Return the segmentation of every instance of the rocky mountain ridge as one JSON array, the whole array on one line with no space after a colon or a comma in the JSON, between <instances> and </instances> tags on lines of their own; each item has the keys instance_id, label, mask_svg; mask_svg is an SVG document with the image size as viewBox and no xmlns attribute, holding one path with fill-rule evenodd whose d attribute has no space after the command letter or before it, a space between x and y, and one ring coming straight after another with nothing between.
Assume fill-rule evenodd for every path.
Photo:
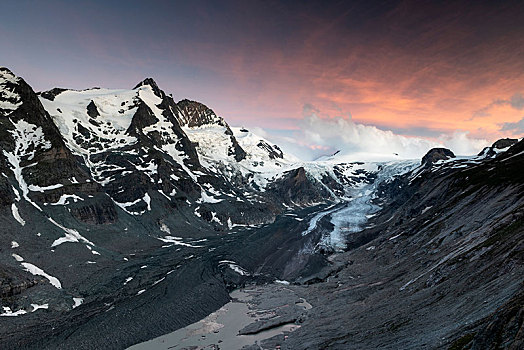
<instances>
[{"instance_id":1,"label":"rocky mountain ridge","mask_svg":"<svg viewBox=\"0 0 524 350\"><path fill-rule=\"evenodd\" d=\"M524 187L524 141L514 142L505 150L492 157L485 154L468 159L452 158L437 161L430 165L425 162L418 168L379 185L374 203L384 208L370 219L365 229L348 236L346 252L336 255L321 281L313 279L310 287L296 287L300 295L315 305L306 321L281 344L284 349L309 348L350 349L374 348L445 349L519 349L524 343L523 333L524 241L524 199L522 195ZM442 149L428 152L441 154Z\"/></svg>"},{"instance_id":2,"label":"rocky mountain ridge","mask_svg":"<svg viewBox=\"0 0 524 350\"><path fill-rule=\"evenodd\" d=\"M188 262L210 255L204 267L196 261L193 266L209 278L195 280L190 293L200 303L201 313L182 305L178 309L191 318L205 315L227 299L226 286L236 284L239 276L231 267L216 275L215 269L224 269L215 251L228 245L230 233L246 234L261 225L270 224L287 211L307 210L339 202L340 179L357 186L365 180L367 172L355 164L345 165L345 170L334 175L331 165L301 163L286 155L276 146L244 129L232 128L205 105L185 100L177 103L162 91L152 79L145 79L133 89L115 90L96 88L78 91L59 88L36 94L29 85L5 68L0 73L0 186L1 196L0 219L2 223L0 269L0 285L4 296L0 321L7 321L6 316L24 315L8 323L1 338L18 340L20 322L30 328L34 317L45 318L40 324L66 325L62 313L74 316L77 308L99 314L101 305L96 301L106 298L109 305L125 303L172 271L175 266L193 265ZM198 285L209 289L208 303L199 299ZM209 279L221 285L221 297L215 300L216 289L205 282ZM150 273L146 268L148 259L158 259L157 268ZM298 254L304 242L298 241L287 255ZM268 280L273 279L270 269L257 279ZM171 274L170 278L185 280L187 276ZM353 171L359 171L359 176L353 178ZM226 253L239 250L239 245Z\"/></svg>"}]
</instances>

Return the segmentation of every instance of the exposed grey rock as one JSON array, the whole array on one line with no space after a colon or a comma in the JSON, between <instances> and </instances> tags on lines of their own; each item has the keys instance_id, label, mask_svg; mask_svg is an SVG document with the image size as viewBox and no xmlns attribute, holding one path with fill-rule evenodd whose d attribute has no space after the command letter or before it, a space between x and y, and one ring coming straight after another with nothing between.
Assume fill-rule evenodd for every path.
<instances>
[{"instance_id":1,"label":"exposed grey rock","mask_svg":"<svg viewBox=\"0 0 524 350\"><path fill-rule=\"evenodd\" d=\"M262 149L266 150L268 153L270 158L272 159L276 159L278 158L283 159L283 153L281 149L278 146L274 145L270 145L266 142L264 141L260 141L257 146Z\"/></svg>"},{"instance_id":2,"label":"exposed grey rock","mask_svg":"<svg viewBox=\"0 0 524 350\"><path fill-rule=\"evenodd\" d=\"M177 105L183 113L184 119L184 124L190 127L197 127L210 124L214 124L226 127L227 125L224 119L216 115L214 111L203 104L195 101L185 99L178 102Z\"/></svg>"},{"instance_id":3,"label":"exposed grey rock","mask_svg":"<svg viewBox=\"0 0 524 350\"><path fill-rule=\"evenodd\" d=\"M38 94L44 98L48 99L48 100L52 101L54 100L56 96L65 91L67 91L67 89L59 88L53 88L53 89L46 91L38 93Z\"/></svg>"},{"instance_id":4,"label":"exposed grey rock","mask_svg":"<svg viewBox=\"0 0 524 350\"><path fill-rule=\"evenodd\" d=\"M518 139L504 138L505 139L499 139L491 146L496 149L501 149L506 148L512 146L518 142Z\"/></svg>"},{"instance_id":5,"label":"exposed grey rock","mask_svg":"<svg viewBox=\"0 0 524 350\"><path fill-rule=\"evenodd\" d=\"M286 173L269 186L268 192L272 194L288 205L294 203L300 205L305 205L316 202L320 198L327 200L333 197L326 187L321 184L316 180L309 177L304 168L301 167Z\"/></svg>"},{"instance_id":6,"label":"exposed grey rock","mask_svg":"<svg viewBox=\"0 0 524 350\"><path fill-rule=\"evenodd\" d=\"M456 348L469 346L471 350L482 349L498 349L503 348L516 349L520 349L524 347L524 285L521 285L520 290L517 294L494 312L484 320L482 321L480 331L467 333L455 341Z\"/></svg>"},{"instance_id":7,"label":"exposed grey rock","mask_svg":"<svg viewBox=\"0 0 524 350\"><path fill-rule=\"evenodd\" d=\"M181 112L181 124L190 127L200 127L206 125L217 125L225 127L225 134L230 136L230 139L232 144L228 155L233 155L236 161L240 161L246 158L246 153L238 143L226 121L221 117L217 116L214 111L203 104L195 101L185 99L178 102L177 105Z\"/></svg>"},{"instance_id":8,"label":"exposed grey rock","mask_svg":"<svg viewBox=\"0 0 524 350\"><path fill-rule=\"evenodd\" d=\"M500 139L495 142L491 147L486 147L477 155L491 158L497 156L501 150L512 146L518 142L518 139L504 138L506 139Z\"/></svg>"},{"instance_id":9,"label":"exposed grey rock","mask_svg":"<svg viewBox=\"0 0 524 350\"><path fill-rule=\"evenodd\" d=\"M422 159L421 165L428 167L432 165L436 162L440 160L447 160L451 158L455 158L455 156L453 152L448 149L444 148L434 148L427 152L427 153Z\"/></svg>"},{"instance_id":10,"label":"exposed grey rock","mask_svg":"<svg viewBox=\"0 0 524 350\"><path fill-rule=\"evenodd\" d=\"M146 78L135 86L133 89L138 89L139 87L146 86L146 85L151 87L155 95L160 98L164 98L165 97L165 93L159 88L157 84L154 80L153 78Z\"/></svg>"},{"instance_id":11,"label":"exposed grey rock","mask_svg":"<svg viewBox=\"0 0 524 350\"><path fill-rule=\"evenodd\" d=\"M96 119L96 117L100 116L100 115L96 106L94 102L91 100L87 107L87 114L92 118Z\"/></svg>"}]
</instances>

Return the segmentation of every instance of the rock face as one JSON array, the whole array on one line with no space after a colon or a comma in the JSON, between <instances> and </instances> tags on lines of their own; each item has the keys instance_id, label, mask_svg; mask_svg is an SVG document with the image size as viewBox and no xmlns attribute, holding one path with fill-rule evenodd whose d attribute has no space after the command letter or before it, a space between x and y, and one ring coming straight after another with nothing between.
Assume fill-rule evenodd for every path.
<instances>
[{"instance_id":1,"label":"rock face","mask_svg":"<svg viewBox=\"0 0 524 350\"><path fill-rule=\"evenodd\" d=\"M183 124L189 127L201 127L199 126L214 124L226 127L227 125L223 118L217 116L214 111L209 108L203 104L195 101L185 99L178 102L177 105L183 113Z\"/></svg>"},{"instance_id":2,"label":"rock face","mask_svg":"<svg viewBox=\"0 0 524 350\"><path fill-rule=\"evenodd\" d=\"M313 203L319 198L330 198L331 194L322 183L314 179L311 179L303 167L284 173L282 177L274 182L269 188L268 191L285 203L289 205L295 203L303 206Z\"/></svg>"},{"instance_id":3,"label":"rock face","mask_svg":"<svg viewBox=\"0 0 524 350\"><path fill-rule=\"evenodd\" d=\"M53 89L43 92L39 92L38 95L48 100L53 101L56 96L61 93L65 91L67 91L67 89L59 88L53 88Z\"/></svg>"},{"instance_id":4,"label":"rock face","mask_svg":"<svg viewBox=\"0 0 524 350\"><path fill-rule=\"evenodd\" d=\"M492 146L492 147L496 149L500 149L507 148L512 146L518 142L518 139L504 138L506 139L500 139L495 142Z\"/></svg>"},{"instance_id":5,"label":"rock face","mask_svg":"<svg viewBox=\"0 0 524 350\"><path fill-rule=\"evenodd\" d=\"M177 105L180 108L182 116L181 120L181 124L190 128L194 128L210 126L214 125L224 127L224 133L229 136L231 144L228 150L228 156L234 156L234 159L238 162L246 158L246 153L239 144L229 126L224 119L216 115L214 111L201 103L185 99L178 102Z\"/></svg>"},{"instance_id":6,"label":"rock face","mask_svg":"<svg viewBox=\"0 0 524 350\"><path fill-rule=\"evenodd\" d=\"M422 159L422 165L426 166L427 167L432 165L436 162L440 160L447 160L451 158L455 158L455 157L454 153L450 150L445 148L432 148Z\"/></svg>"},{"instance_id":7,"label":"rock face","mask_svg":"<svg viewBox=\"0 0 524 350\"><path fill-rule=\"evenodd\" d=\"M522 343L522 294L524 270L523 250L524 234L524 176L521 170L524 162L524 142L520 141L494 159L446 162L431 168L421 166L413 171L383 183L378 189L374 203L384 208L368 222L368 228L348 235L348 251L332 258L332 265L325 273L329 278L316 279L307 287L296 286L299 295L312 302L313 308L299 330L288 335L288 339L280 344L282 349L369 349L381 347L411 349L425 348L475 349L498 348L518 349Z\"/></svg>"},{"instance_id":8,"label":"rock face","mask_svg":"<svg viewBox=\"0 0 524 350\"><path fill-rule=\"evenodd\" d=\"M75 177L79 181L85 180L90 176L77 161L65 144L58 129L32 89L23 79L16 77L8 70L4 68L0 72L0 80L4 82L2 86L5 91L9 91L10 101L17 101L11 105L10 109L3 109L3 116L0 120L0 149L3 153L2 170L6 174L11 170L14 175L13 180L18 184L13 187L13 192L28 198L31 196L26 186L47 187L58 183L77 188L70 179Z\"/></svg>"},{"instance_id":9,"label":"rock face","mask_svg":"<svg viewBox=\"0 0 524 350\"><path fill-rule=\"evenodd\" d=\"M45 281L40 279L31 278L27 278L19 272L15 270L11 270L3 266L0 266L0 298L5 299L11 298L19 295L29 288L33 287L39 283L45 283Z\"/></svg>"},{"instance_id":10,"label":"rock face","mask_svg":"<svg viewBox=\"0 0 524 350\"><path fill-rule=\"evenodd\" d=\"M469 347L472 349L498 349L502 348L519 349L524 348L524 286L521 286L519 292L512 298L483 321L479 331L476 333L468 333L456 340L452 345L459 349Z\"/></svg>"},{"instance_id":11,"label":"rock face","mask_svg":"<svg viewBox=\"0 0 524 350\"><path fill-rule=\"evenodd\" d=\"M478 155L481 156L488 158L492 158L496 156L503 151L512 146L518 142L518 139L514 139L507 138L503 139L500 139L495 142L491 147L487 147L482 150Z\"/></svg>"},{"instance_id":12,"label":"rock face","mask_svg":"<svg viewBox=\"0 0 524 350\"><path fill-rule=\"evenodd\" d=\"M256 145L260 148L267 151L271 159L275 159L279 158L283 160L284 156L282 151L278 146L274 145L273 146L264 141L261 141Z\"/></svg>"}]
</instances>

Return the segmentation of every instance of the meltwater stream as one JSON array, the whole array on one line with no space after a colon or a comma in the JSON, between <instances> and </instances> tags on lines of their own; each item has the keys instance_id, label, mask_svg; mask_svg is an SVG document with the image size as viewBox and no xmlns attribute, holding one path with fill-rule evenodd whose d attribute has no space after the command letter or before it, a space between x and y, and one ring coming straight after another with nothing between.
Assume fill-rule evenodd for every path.
<instances>
[{"instance_id":1,"label":"meltwater stream","mask_svg":"<svg viewBox=\"0 0 524 350\"><path fill-rule=\"evenodd\" d=\"M321 213L323 217L330 214L333 231L324 236L319 244L326 247L339 251L345 248L346 237L352 233L362 231L368 219L375 215L381 208L371 202L377 196L376 192L380 183L387 181L393 177L407 172L414 169L419 165L419 161L399 161L383 163L376 163L377 176L375 182L356 188L350 188L345 191L349 198L343 207L337 207ZM312 219L311 223L315 220L315 226L320 218L316 217Z\"/></svg>"},{"instance_id":2,"label":"meltwater stream","mask_svg":"<svg viewBox=\"0 0 524 350\"><path fill-rule=\"evenodd\" d=\"M301 327L295 321L311 309L312 305L302 298L298 297L295 292L284 285L274 284L259 286L251 286L233 291L231 295L232 301L200 321L149 341L131 346L128 350L203 350L224 349L239 350L247 346L259 348L260 343L269 342L264 348L276 348L272 344L270 338L281 335L285 336ZM259 326L246 331L250 325L258 324ZM286 318L287 321L278 321Z\"/></svg>"}]
</instances>

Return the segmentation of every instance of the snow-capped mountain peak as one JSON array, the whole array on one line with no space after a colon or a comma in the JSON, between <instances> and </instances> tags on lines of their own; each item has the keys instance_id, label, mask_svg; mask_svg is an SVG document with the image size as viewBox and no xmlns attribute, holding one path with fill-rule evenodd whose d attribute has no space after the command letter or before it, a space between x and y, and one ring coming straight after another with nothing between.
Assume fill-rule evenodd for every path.
<instances>
[{"instance_id":1,"label":"snow-capped mountain peak","mask_svg":"<svg viewBox=\"0 0 524 350\"><path fill-rule=\"evenodd\" d=\"M147 86L151 87L151 88L153 92L157 97L162 98L165 96L164 92L159 88L157 84L153 78L147 77L149 78L146 78L142 81L137 84L132 90L136 90L140 88L140 87Z\"/></svg>"}]
</instances>

